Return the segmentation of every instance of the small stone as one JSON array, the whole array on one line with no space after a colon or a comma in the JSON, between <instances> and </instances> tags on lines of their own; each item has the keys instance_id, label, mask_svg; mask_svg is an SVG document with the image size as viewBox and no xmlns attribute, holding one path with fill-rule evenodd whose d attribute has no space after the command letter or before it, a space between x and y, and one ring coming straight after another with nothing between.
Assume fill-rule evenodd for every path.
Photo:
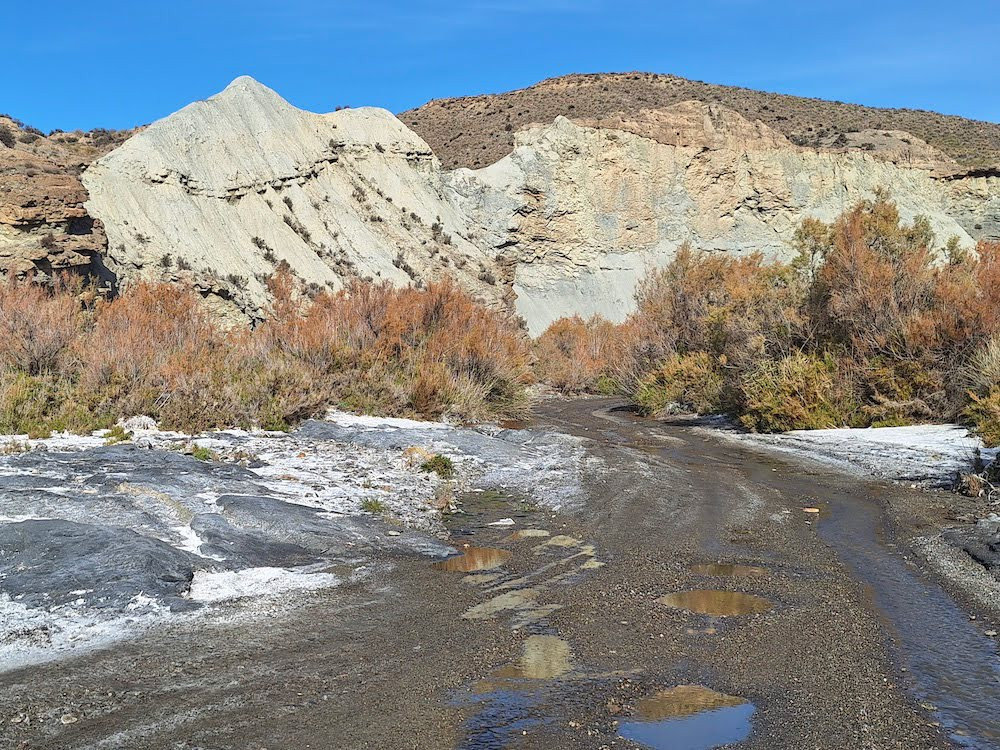
<instances>
[{"instance_id":1,"label":"small stone","mask_svg":"<svg viewBox=\"0 0 1000 750\"><path fill-rule=\"evenodd\" d=\"M61 716L60 722L65 725L72 724L78 722L79 717L68 713Z\"/></svg>"},{"instance_id":2,"label":"small stone","mask_svg":"<svg viewBox=\"0 0 1000 750\"><path fill-rule=\"evenodd\" d=\"M997 631L992 629L990 630L985 631L985 635L989 637L996 637L997 635Z\"/></svg>"},{"instance_id":3,"label":"small stone","mask_svg":"<svg viewBox=\"0 0 1000 750\"><path fill-rule=\"evenodd\" d=\"M820 513L820 509L815 507L804 507L806 508L802 508L803 512L815 514Z\"/></svg>"},{"instance_id":4,"label":"small stone","mask_svg":"<svg viewBox=\"0 0 1000 750\"><path fill-rule=\"evenodd\" d=\"M389 536L394 536L392 537L400 536L401 532L395 530L391 530L387 532L388 537Z\"/></svg>"}]
</instances>

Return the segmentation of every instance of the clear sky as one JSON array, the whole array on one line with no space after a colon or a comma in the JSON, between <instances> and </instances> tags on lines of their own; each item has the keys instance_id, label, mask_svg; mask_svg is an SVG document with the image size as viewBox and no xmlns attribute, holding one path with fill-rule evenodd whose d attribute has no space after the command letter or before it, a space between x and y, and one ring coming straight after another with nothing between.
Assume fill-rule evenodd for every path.
<instances>
[{"instance_id":1,"label":"clear sky","mask_svg":"<svg viewBox=\"0 0 1000 750\"><path fill-rule=\"evenodd\" d=\"M382 0L331 2L320 0L2 0L4 72L0 80L0 110L42 129L120 128L153 121L194 100L213 95L240 74L252 75L301 108L326 112L340 105L377 105L398 112L435 98L503 91L566 73L642 70L759 89L875 105L921 108L1000 122L1000 0L840 0L716 0L641 2L634 0L478 0L467 2Z\"/></svg>"}]
</instances>

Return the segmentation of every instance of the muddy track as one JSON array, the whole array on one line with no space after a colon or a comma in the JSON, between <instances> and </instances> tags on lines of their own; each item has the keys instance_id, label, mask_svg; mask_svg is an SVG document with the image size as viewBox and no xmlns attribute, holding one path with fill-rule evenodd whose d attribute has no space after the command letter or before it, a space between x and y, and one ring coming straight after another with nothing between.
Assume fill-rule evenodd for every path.
<instances>
[{"instance_id":1,"label":"muddy track","mask_svg":"<svg viewBox=\"0 0 1000 750\"><path fill-rule=\"evenodd\" d=\"M882 510L897 488L746 451L693 429L641 421L606 401L548 402L533 426L586 436L593 461L584 503L573 513L552 514L498 493L471 493L449 523L453 541L468 557L443 571L416 557L386 557L368 576L344 588L296 594L282 611L208 628L180 622L104 652L0 676L0 748L493 748L710 747L724 744L757 749L1000 747L997 657L992 645L942 591L884 543ZM8 717L43 714L52 721L8 723ZM514 527L489 525L513 517ZM476 551L500 548L511 555Z\"/></svg>"}]
</instances>

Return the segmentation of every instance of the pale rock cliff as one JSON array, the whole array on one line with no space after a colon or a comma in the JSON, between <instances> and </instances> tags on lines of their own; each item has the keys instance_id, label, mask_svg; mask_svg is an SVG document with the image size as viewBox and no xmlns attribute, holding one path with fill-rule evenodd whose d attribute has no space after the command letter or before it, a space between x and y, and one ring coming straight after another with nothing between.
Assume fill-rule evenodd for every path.
<instances>
[{"instance_id":1,"label":"pale rock cliff","mask_svg":"<svg viewBox=\"0 0 1000 750\"><path fill-rule=\"evenodd\" d=\"M575 313L621 320L634 308L634 288L648 267L664 265L684 241L699 249L736 253L761 252L773 258L790 258L794 231L806 216L829 220L882 186L889 189L906 221L925 214L941 244L954 235L967 247L980 237L1000 234L1000 182L995 178L938 179L931 170L905 167L879 156L857 152L839 153L796 147L761 122L751 123L737 113L698 102L687 102L636 118L613 117L600 120L596 129L560 117L551 125L529 127L516 135L514 152L491 166L475 171L459 169L449 178L457 203L480 231L472 239L501 252L512 277L517 309L535 335L558 317Z\"/></svg>"},{"instance_id":2,"label":"pale rock cliff","mask_svg":"<svg viewBox=\"0 0 1000 750\"><path fill-rule=\"evenodd\" d=\"M136 278L185 279L222 304L220 308L260 317L266 314L266 278L283 262L307 284L337 290L351 277L398 284L420 283L449 274L490 303L501 304L504 289L495 285L491 263L479 248L465 240L466 223L446 199L440 166L427 145L386 111L372 108L348 109L323 115L298 110L255 80L243 76L211 99L197 102L152 125L86 169L83 179L90 196L87 209L102 219L108 231L108 265L124 284Z\"/></svg>"}]
</instances>

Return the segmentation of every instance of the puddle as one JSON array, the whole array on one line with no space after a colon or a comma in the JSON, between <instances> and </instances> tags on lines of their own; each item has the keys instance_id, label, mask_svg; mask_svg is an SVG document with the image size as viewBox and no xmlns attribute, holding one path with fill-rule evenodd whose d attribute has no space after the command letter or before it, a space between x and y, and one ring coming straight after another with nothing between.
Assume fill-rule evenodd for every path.
<instances>
[{"instance_id":1,"label":"puddle","mask_svg":"<svg viewBox=\"0 0 1000 750\"><path fill-rule=\"evenodd\" d=\"M754 705L742 698L719 693L703 686L683 685L661 691L637 703L635 719L622 722L619 728L620 736L656 750L705 750L740 742L751 733L751 718L755 710Z\"/></svg>"},{"instance_id":2,"label":"puddle","mask_svg":"<svg viewBox=\"0 0 1000 750\"><path fill-rule=\"evenodd\" d=\"M529 529L516 530L501 541L506 542L513 542L531 538L542 538L550 536L550 532L542 529Z\"/></svg>"},{"instance_id":3,"label":"puddle","mask_svg":"<svg viewBox=\"0 0 1000 750\"><path fill-rule=\"evenodd\" d=\"M487 601L472 607L463 614L464 619L488 619L503 611L532 608L539 594L538 590L534 588L527 588L508 592L498 595Z\"/></svg>"},{"instance_id":4,"label":"puddle","mask_svg":"<svg viewBox=\"0 0 1000 750\"><path fill-rule=\"evenodd\" d=\"M494 548L467 547L462 554L432 564L433 569L455 572L473 572L483 570L487 570L501 566L510 559L512 555L510 551Z\"/></svg>"},{"instance_id":5,"label":"puddle","mask_svg":"<svg viewBox=\"0 0 1000 750\"><path fill-rule=\"evenodd\" d=\"M524 733L549 722L545 719L532 716L536 696L524 692L508 690L492 690L484 694L473 693L467 701L456 701L457 705L473 705L478 708L463 726L465 736L457 746L458 750L498 750L509 747L522 738Z\"/></svg>"},{"instance_id":6,"label":"puddle","mask_svg":"<svg viewBox=\"0 0 1000 750\"><path fill-rule=\"evenodd\" d=\"M706 564L694 564L689 567L690 571L697 574L704 575L726 577L749 577L766 575L767 571L765 568L740 564L718 563L708 563Z\"/></svg>"},{"instance_id":7,"label":"puddle","mask_svg":"<svg viewBox=\"0 0 1000 750\"><path fill-rule=\"evenodd\" d=\"M479 620L491 619L502 613L512 614L512 627L516 629L540 622L563 606L558 604L539 605L536 600L541 592L538 588L532 587L508 592L498 595L487 601L472 607L462 614L462 619Z\"/></svg>"},{"instance_id":8,"label":"puddle","mask_svg":"<svg viewBox=\"0 0 1000 750\"><path fill-rule=\"evenodd\" d=\"M904 683L918 701L934 708L928 708L956 747L980 750L997 750L1000 746L1000 659L995 641L984 635L977 621L972 621L946 591L914 570L911 563L900 554L888 551L881 538L881 509L869 496L833 494L829 514L819 524L821 538L832 546L863 582L871 586L876 605L891 627L890 646L900 664L907 669Z\"/></svg>"},{"instance_id":9,"label":"puddle","mask_svg":"<svg viewBox=\"0 0 1000 750\"><path fill-rule=\"evenodd\" d=\"M730 616L764 612L770 609L772 605L768 600L755 596L732 591L714 590L690 590L670 594L657 599L657 602L668 606L693 612L717 616Z\"/></svg>"},{"instance_id":10,"label":"puddle","mask_svg":"<svg viewBox=\"0 0 1000 750\"><path fill-rule=\"evenodd\" d=\"M572 654L569 644L561 638L549 635L532 635L525 641L519 662L499 670L495 676L499 678L518 679L553 679L570 671Z\"/></svg>"},{"instance_id":11,"label":"puddle","mask_svg":"<svg viewBox=\"0 0 1000 750\"><path fill-rule=\"evenodd\" d=\"M579 546L582 540L566 535L559 534L547 539L534 547L535 554L539 554L555 548L570 548ZM593 549L592 544L589 548Z\"/></svg>"}]
</instances>

